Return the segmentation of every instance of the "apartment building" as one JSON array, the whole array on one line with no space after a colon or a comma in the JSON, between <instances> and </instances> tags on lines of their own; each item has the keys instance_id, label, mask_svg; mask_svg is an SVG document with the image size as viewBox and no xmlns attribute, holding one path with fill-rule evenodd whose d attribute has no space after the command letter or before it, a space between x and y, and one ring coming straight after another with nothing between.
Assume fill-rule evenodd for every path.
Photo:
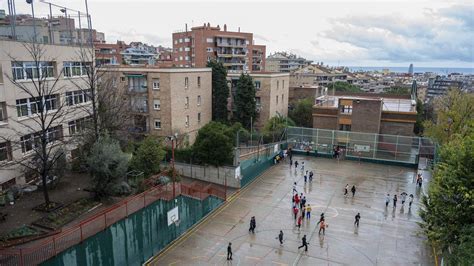
<instances>
[{"instance_id":1,"label":"apartment building","mask_svg":"<svg viewBox=\"0 0 474 266\"><path fill-rule=\"evenodd\" d=\"M185 31L173 33L172 37L173 41L173 56L175 65L179 67L195 67L199 68L207 66L207 62L213 59L223 63L229 73L254 72L263 72L265 68L265 62L266 46L254 44L253 33L240 32L240 27L237 32L228 31L225 23L222 30L219 25L214 28L208 23L201 26L192 28L188 32L187 25Z\"/></svg>"},{"instance_id":2,"label":"apartment building","mask_svg":"<svg viewBox=\"0 0 474 266\"><path fill-rule=\"evenodd\" d=\"M160 68L149 66L121 66L111 67L101 70L113 73L113 77L118 78L117 89L121 88L125 89L133 117L131 131L138 134L153 135L165 137L177 134L187 143L192 144L196 137L198 130L212 120L212 68Z\"/></svg>"},{"instance_id":3,"label":"apartment building","mask_svg":"<svg viewBox=\"0 0 474 266\"><path fill-rule=\"evenodd\" d=\"M54 16L50 18L38 18L33 19L31 15L18 15L14 16L8 15L4 18L0 18L0 38L29 42L34 40L34 34L36 31L36 42L47 44L77 45L82 44L88 44L92 42L103 43L105 39L104 33L98 32L94 29L90 31L85 28L81 28L78 22L74 18L62 16Z\"/></svg>"},{"instance_id":4,"label":"apartment building","mask_svg":"<svg viewBox=\"0 0 474 266\"><path fill-rule=\"evenodd\" d=\"M123 60L121 52L129 46L122 41L118 41L114 44L106 43L100 43L98 42L94 43L95 54L96 60L96 65L117 65L122 64Z\"/></svg>"},{"instance_id":5,"label":"apartment building","mask_svg":"<svg viewBox=\"0 0 474 266\"><path fill-rule=\"evenodd\" d=\"M286 117L288 114L289 81L289 73L277 73L263 72L261 73L253 73L249 74L253 79L256 90L256 101L258 117L255 120L254 124L256 128L262 128L269 119L277 115L280 115ZM237 82L240 76L239 74L231 73L227 75L230 83L231 97L233 100L237 87ZM231 107L233 101L231 100Z\"/></svg>"},{"instance_id":6,"label":"apartment building","mask_svg":"<svg viewBox=\"0 0 474 266\"><path fill-rule=\"evenodd\" d=\"M333 71L319 65L309 65L292 72L290 79L290 87L313 86L327 86L332 83L338 81L353 83L352 76L347 73L339 71Z\"/></svg>"},{"instance_id":7,"label":"apartment building","mask_svg":"<svg viewBox=\"0 0 474 266\"><path fill-rule=\"evenodd\" d=\"M304 59L306 58L298 57L297 55L285 52L276 52L268 56L266 60L266 71L271 72L291 72L309 65L314 61Z\"/></svg>"},{"instance_id":8,"label":"apartment building","mask_svg":"<svg viewBox=\"0 0 474 266\"><path fill-rule=\"evenodd\" d=\"M461 89L463 84L462 81L452 80L448 78L439 76L437 76L437 77L431 80L430 80L426 95L428 100L431 100L437 97L445 95L449 89L454 88Z\"/></svg>"},{"instance_id":9,"label":"apartment building","mask_svg":"<svg viewBox=\"0 0 474 266\"><path fill-rule=\"evenodd\" d=\"M82 130L81 126L90 113L86 110L91 108L89 97L75 85L87 87L83 79L86 74L85 69L87 65L82 64L78 58L79 48L71 46L51 45L42 45L43 53L42 60L38 70L26 48L27 43L0 40L0 162L0 190L4 190L13 185L28 183L34 181L36 176L26 173L17 162L29 159L33 155L37 142L37 133L36 128L40 130L38 123L39 106L44 106L49 111L48 115L59 114L65 114L58 120L54 120L55 124L47 134L50 144L63 139L70 139L78 132ZM33 97L14 84L11 79L32 92L34 87L31 76L37 82L39 76L49 86L55 89L52 95L43 95L43 98ZM65 147L68 154L74 147L74 143L70 143ZM59 106L64 106L65 113L58 110ZM43 101L43 105L38 105L37 101ZM57 83L53 86L57 78Z\"/></svg>"}]
</instances>

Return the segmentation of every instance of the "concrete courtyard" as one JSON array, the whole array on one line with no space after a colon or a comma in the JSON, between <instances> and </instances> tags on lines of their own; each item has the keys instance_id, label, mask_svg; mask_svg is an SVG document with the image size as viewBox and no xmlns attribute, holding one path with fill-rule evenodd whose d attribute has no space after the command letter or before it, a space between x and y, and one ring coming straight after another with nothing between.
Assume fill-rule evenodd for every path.
<instances>
[{"instance_id":1,"label":"concrete courtyard","mask_svg":"<svg viewBox=\"0 0 474 266\"><path fill-rule=\"evenodd\" d=\"M197 227L161 254L151 261L150 265L395 265L434 265L430 247L426 244L423 236L419 236L418 215L420 190L416 188L414 180L416 170L402 167L318 158L301 157L295 156L292 160L305 161L305 170L312 170L315 174L312 183L305 184L300 170L290 169L289 162L284 162L271 168L250 185L230 199L229 203L218 210ZM312 218L304 221L300 232L296 227L291 209L292 185L294 181L298 182L298 192L303 192L309 204L313 207ZM414 203L410 211L407 201L403 207L400 200L394 210L391 200L389 207L385 209L385 197L387 193L399 195L404 191L415 196ZM325 235L318 235L319 226L316 225L322 211L325 215L328 226ZM356 185L357 191L353 199L351 194L344 198L343 191L345 184ZM309 242L309 250L305 253L303 249L298 250L302 236L306 235ZM251 216L256 216L256 234L249 234L248 229ZM226 251L228 242L232 242L233 252L233 261L226 261ZM284 233L284 245L281 246L276 238L281 229ZM354 217L359 211L361 216L359 229L354 226Z\"/></svg>"}]
</instances>

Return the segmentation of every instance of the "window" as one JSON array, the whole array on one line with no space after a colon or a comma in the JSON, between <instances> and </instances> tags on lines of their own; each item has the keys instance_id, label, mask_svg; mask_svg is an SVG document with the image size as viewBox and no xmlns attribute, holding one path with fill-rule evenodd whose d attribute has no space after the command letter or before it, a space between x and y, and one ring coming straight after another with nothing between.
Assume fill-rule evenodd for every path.
<instances>
[{"instance_id":1,"label":"window","mask_svg":"<svg viewBox=\"0 0 474 266\"><path fill-rule=\"evenodd\" d=\"M12 159L11 147L11 143L8 141L6 142L4 142L0 143L0 162L5 161L11 161Z\"/></svg>"},{"instance_id":2,"label":"window","mask_svg":"<svg viewBox=\"0 0 474 266\"><path fill-rule=\"evenodd\" d=\"M174 44L177 44L179 42L176 40L174 40Z\"/></svg>"},{"instance_id":3,"label":"window","mask_svg":"<svg viewBox=\"0 0 474 266\"><path fill-rule=\"evenodd\" d=\"M16 100L17 116L20 117L29 116L37 113L41 113L43 108L46 111L54 110L58 108L58 103L59 97L56 93L56 95L49 95L42 98L37 97L31 98L20 99Z\"/></svg>"},{"instance_id":4,"label":"window","mask_svg":"<svg viewBox=\"0 0 474 266\"><path fill-rule=\"evenodd\" d=\"M255 81L255 86L256 90L260 90L261 86L261 82L259 81Z\"/></svg>"},{"instance_id":5,"label":"window","mask_svg":"<svg viewBox=\"0 0 474 266\"><path fill-rule=\"evenodd\" d=\"M197 85L199 89L201 86L201 78L199 75L197 78Z\"/></svg>"},{"instance_id":6,"label":"window","mask_svg":"<svg viewBox=\"0 0 474 266\"><path fill-rule=\"evenodd\" d=\"M184 51L189 52L190 50L190 48L189 47L185 47L184 50Z\"/></svg>"},{"instance_id":7,"label":"window","mask_svg":"<svg viewBox=\"0 0 474 266\"><path fill-rule=\"evenodd\" d=\"M185 108L188 109L189 105L189 97L185 97Z\"/></svg>"},{"instance_id":8,"label":"window","mask_svg":"<svg viewBox=\"0 0 474 266\"><path fill-rule=\"evenodd\" d=\"M213 43L214 42L213 38L208 38L206 39L207 43Z\"/></svg>"},{"instance_id":9,"label":"window","mask_svg":"<svg viewBox=\"0 0 474 266\"><path fill-rule=\"evenodd\" d=\"M153 107L154 105L154 110L160 110L161 108L161 106L160 99L154 99L153 104L154 102Z\"/></svg>"},{"instance_id":10,"label":"window","mask_svg":"<svg viewBox=\"0 0 474 266\"><path fill-rule=\"evenodd\" d=\"M22 153L25 153L30 151L39 146L41 141L41 132L35 132L37 133L29 134L25 135L20 138ZM52 127L46 131L46 142L49 143L62 139L63 135L62 129L62 125L58 125L60 126Z\"/></svg>"},{"instance_id":11,"label":"window","mask_svg":"<svg viewBox=\"0 0 474 266\"><path fill-rule=\"evenodd\" d=\"M188 127L189 127L189 115L186 116L185 126Z\"/></svg>"},{"instance_id":12,"label":"window","mask_svg":"<svg viewBox=\"0 0 474 266\"><path fill-rule=\"evenodd\" d=\"M66 104L69 106L77 105L78 104L85 103L91 100L89 96L90 90L80 90L76 91L66 92Z\"/></svg>"},{"instance_id":13,"label":"window","mask_svg":"<svg viewBox=\"0 0 474 266\"><path fill-rule=\"evenodd\" d=\"M279 96L277 94L276 99L276 104L278 104L279 100Z\"/></svg>"},{"instance_id":14,"label":"window","mask_svg":"<svg viewBox=\"0 0 474 266\"><path fill-rule=\"evenodd\" d=\"M188 61L190 60L190 57L189 56L185 56L185 60Z\"/></svg>"},{"instance_id":15,"label":"window","mask_svg":"<svg viewBox=\"0 0 474 266\"><path fill-rule=\"evenodd\" d=\"M179 43L182 43L183 41L183 39L181 37L179 40Z\"/></svg>"},{"instance_id":16,"label":"window","mask_svg":"<svg viewBox=\"0 0 474 266\"><path fill-rule=\"evenodd\" d=\"M90 69L90 63L76 62L64 62L63 64L63 68L64 76L67 77L83 76L87 75L87 74Z\"/></svg>"},{"instance_id":17,"label":"window","mask_svg":"<svg viewBox=\"0 0 474 266\"><path fill-rule=\"evenodd\" d=\"M259 97L257 97L255 98L256 104L257 107L261 106L261 98Z\"/></svg>"},{"instance_id":18,"label":"window","mask_svg":"<svg viewBox=\"0 0 474 266\"><path fill-rule=\"evenodd\" d=\"M200 106L201 104L201 97L199 94L197 97L197 105Z\"/></svg>"},{"instance_id":19,"label":"window","mask_svg":"<svg viewBox=\"0 0 474 266\"><path fill-rule=\"evenodd\" d=\"M53 62L12 62L12 74L14 80L25 80L45 78L54 77L54 69ZM35 64L38 63L38 66Z\"/></svg>"},{"instance_id":20,"label":"window","mask_svg":"<svg viewBox=\"0 0 474 266\"><path fill-rule=\"evenodd\" d=\"M282 80L282 88L286 87L285 86L285 80Z\"/></svg>"},{"instance_id":21,"label":"window","mask_svg":"<svg viewBox=\"0 0 474 266\"><path fill-rule=\"evenodd\" d=\"M184 42L190 42L190 38L184 38Z\"/></svg>"},{"instance_id":22,"label":"window","mask_svg":"<svg viewBox=\"0 0 474 266\"><path fill-rule=\"evenodd\" d=\"M277 89L279 89L279 81L277 79Z\"/></svg>"},{"instance_id":23,"label":"window","mask_svg":"<svg viewBox=\"0 0 474 266\"><path fill-rule=\"evenodd\" d=\"M198 118L197 116L198 123L201 123L201 113L198 113Z\"/></svg>"},{"instance_id":24,"label":"window","mask_svg":"<svg viewBox=\"0 0 474 266\"><path fill-rule=\"evenodd\" d=\"M178 58L175 58L175 61L178 61Z\"/></svg>"},{"instance_id":25,"label":"window","mask_svg":"<svg viewBox=\"0 0 474 266\"><path fill-rule=\"evenodd\" d=\"M284 102L284 94L282 94L281 99L282 105Z\"/></svg>"},{"instance_id":26,"label":"window","mask_svg":"<svg viewBox=\"0 0 474 266\"><path fill-rule=\"evenodd\" d=\"M208 52L213 52L213 48L211 47L207 47L206 50Z\"/></svg>"},{"instance_id":27,"label":"window","mask_svg":"<svg viewBox=\"0 0 474 266\"><path fill-rule=\"evenodd\" d=\"M160 80L158 79L153 79L153 89L155 90L159 90L160 88Z\"/></svg>"},{"instance_id":28,"label":"window","mask_svg":"<svg viewBox=\"0 0 474 266\"><path fill-rule=\"evenodd\" d=\"M351 125L347 124L340 124L339 129L339 130L344 131L351 131Z\"/></svg>"},{"instance_id":29,"label":"window","mask_svg":"<svg viewBox=\"0 0 474 266\"><path fill-rule=\"evenodd\" d=\"M347 114L351 114L352 112L352 106L350 105L343 105L341 111L341 113Z\"/></svg>"},{"instance_id":30,"label":"window","mask_svg":"<svg viewBox=\"0 0 474 266\"><path fill-rule=\"evenodd\" d=\"M154 122L155 129L161 129L161 119L155 119Z\"/></svg>"},{"instance_id":31,"label":"window","mask_svg":"<svg viewBox=\"0 0 474 266\"><path fill-rule=\"evenodd\" d=\"M188 77L185 77L185 81L184 79L185 83L185 89L187 89L189 84L189 80Z\"/></svg>"},{"instance_id":32,"label":"window","mask_svg":"<svg viewBox=\"0 0 474 266\"><path fill-rule=\"evenodd\" d=\"M68 122L68 127L70 136L71 135L75 135L73 134L79 133L83 131L87 128L87 124L90 120L90 117L84 117L86 118L82 118Z\"/></svg>"},{"instance_id":33,"label":"window","mask_svg":"<svg viewBox=\"0 0 474 266\"><path fill-rule=\"evenodd\" d=\"M4 102L0 102L0 122L6 122L8 117L7 114L6 107L6 103Z\"/></svg>"},{"instance_id":34,"label":"window","mask_svg":"<svg viewBox=\"0 0 474 266\"><path fill-rule=\"evenodd\" d=\"M183 56L179 56L179 60L183 60Z\"/></svg>"},{"instance_id":35,"label":"window","mask_svg":"<svg viewBox=\"0 0 474 266\"><path fill-rule=\"evenodd\" d=\"M183 51L183 47L180 47L179 50L181 53Z\"/></svg>"}]
</instances>

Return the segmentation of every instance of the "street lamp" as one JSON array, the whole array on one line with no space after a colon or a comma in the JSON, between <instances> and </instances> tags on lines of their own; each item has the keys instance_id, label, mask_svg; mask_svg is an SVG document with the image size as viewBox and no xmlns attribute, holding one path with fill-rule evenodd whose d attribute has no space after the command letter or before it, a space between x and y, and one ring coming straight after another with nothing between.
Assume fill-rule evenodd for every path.
<instances>
[{"instance_id":1,"label":"street lamp","mask_svg":"<svg viewBox=\"0 0 474 266\"><path fill-rule=\"evenodd\" d=\"M172 142L172 170L173 188L173 198L175 198L175 159L174 155L175 143L177 139L178 135L178 133L174 133L176 134L166 137L166 138Z\"/></svg>"}]
</instances>

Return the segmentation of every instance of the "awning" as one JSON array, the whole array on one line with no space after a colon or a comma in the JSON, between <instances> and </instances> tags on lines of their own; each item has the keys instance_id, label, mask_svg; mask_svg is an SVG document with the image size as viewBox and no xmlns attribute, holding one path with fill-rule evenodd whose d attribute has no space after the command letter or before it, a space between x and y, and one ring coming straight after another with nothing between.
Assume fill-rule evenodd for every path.
<instances>
[{"instance_id":1,"label":"awning","mask_svg":"<svg viewBox=\"0 0 474 266\"><path fill-rule=\"evenodd\" d=\"M145 76L144 74L140 74L134 73L136 74L130 73L125 73L124 75L128 77L145 77Z\"/></svg>"}]
</instances>

